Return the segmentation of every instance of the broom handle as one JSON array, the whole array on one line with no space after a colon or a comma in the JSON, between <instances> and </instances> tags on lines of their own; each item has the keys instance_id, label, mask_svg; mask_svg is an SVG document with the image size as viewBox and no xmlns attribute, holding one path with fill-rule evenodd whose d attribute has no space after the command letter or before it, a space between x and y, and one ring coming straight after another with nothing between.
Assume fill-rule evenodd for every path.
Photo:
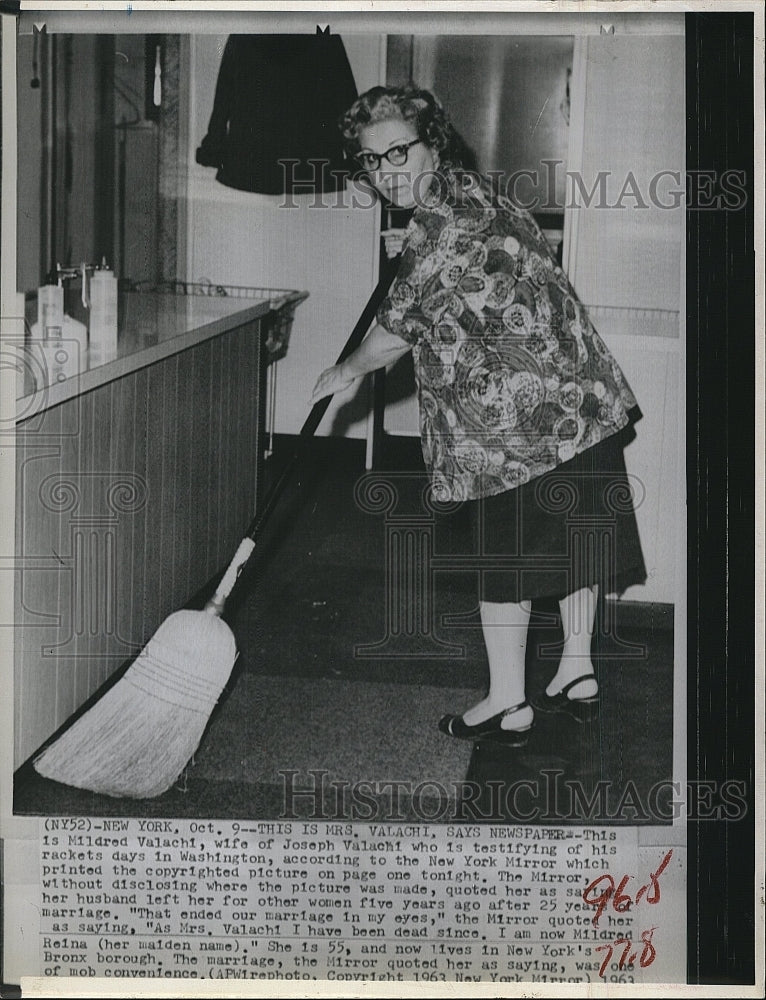
<instances>
[{"instance_id":1,"label":"broom handle","mask_svg":"<svg viewBox=\"0 0 766 1000\"><path fill-rule=\"evenodd\" d=\"M259 535L282 495L302 455L303 448L316 431L332 400L331 394L315 403L301 429L295 451L286 464L251 523L234 556L217 587L215 593L205 606L205 610L214 615L222 614L225 602L232 590L237 579L252 555ZM398 269L398 258L386 261L379 281L372 293L346 343L339 355L336 364L340 364L355 351L366 335L381 303L387 294Z\"/></svg>"}]
</instances>

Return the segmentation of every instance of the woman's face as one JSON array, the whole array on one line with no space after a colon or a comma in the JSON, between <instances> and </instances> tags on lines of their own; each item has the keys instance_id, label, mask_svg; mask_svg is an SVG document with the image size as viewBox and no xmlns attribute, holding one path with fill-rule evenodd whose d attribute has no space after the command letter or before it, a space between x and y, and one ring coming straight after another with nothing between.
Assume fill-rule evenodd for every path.
<instances>
[{"instance_id":1,"label":"woman's face","mask_svg":"<svg viewBox=\"0 0 766 1000\"><path fill-rule=\"evenodd\" d=\"M438 154L418 138L417 133L413 125L401 119L390 119L365 126L359 132L360 150L357 155L376 189L390 202L401 209L415 207L417 197L425 192L429 183L428 176L417 181L424 174L428 175L438 167ZM365 154L373 154L381 157L386 153L392 153L396 159L396 152L407 146L405 162L397 165L382 157L377 168L371 170L365 159Z\"/></svg>"}]
</instances>

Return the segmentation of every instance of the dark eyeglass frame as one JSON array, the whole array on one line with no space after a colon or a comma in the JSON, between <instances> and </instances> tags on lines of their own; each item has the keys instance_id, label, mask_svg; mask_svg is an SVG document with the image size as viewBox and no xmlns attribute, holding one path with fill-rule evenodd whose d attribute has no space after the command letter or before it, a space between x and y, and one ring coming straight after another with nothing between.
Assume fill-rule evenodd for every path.
<instances>
[{"instance_id":1,"label":"dark eyeglass frame","mask_svg":"<svg viewBox=\"0 0 766 1000\"><path fill-rule=\"evenodd\" d=\"M406 164L408 159L410 149L423 141L418 138L407 143L395 145L384 153L380 154L365 152L361 152L356 155L356 158L365 171L374 172L380 169L381 164L384 160L393 166L402 166ZM397 157L403 154L403 158L398 162L391 158L393 153ZM364 162L366 160L374 161L374 165Z\"/></svg>"}]
</instances>

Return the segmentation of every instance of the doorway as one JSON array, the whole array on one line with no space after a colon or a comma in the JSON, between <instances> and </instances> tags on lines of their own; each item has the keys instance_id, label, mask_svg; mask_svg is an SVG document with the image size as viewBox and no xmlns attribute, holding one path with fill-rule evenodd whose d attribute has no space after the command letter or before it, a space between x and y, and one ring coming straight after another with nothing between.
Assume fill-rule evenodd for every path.
<instances>
[{"instance_id":1,"label":"doorway","mask_svg":"<svg viewBox=\"0 0 766 1000\"><path fill-rule=\"evenodd\" d=\"M395 87L411 82L434 93L444 106L459 133L474 155L479 173L498 172L511 179L512 193L523 207L529 206L554 248L559 252L563 235L563 209L565 202L571 78L574 52L573 36L439 36L393 35L387 39L387 83Z\"/></svg>"}]
</instances>

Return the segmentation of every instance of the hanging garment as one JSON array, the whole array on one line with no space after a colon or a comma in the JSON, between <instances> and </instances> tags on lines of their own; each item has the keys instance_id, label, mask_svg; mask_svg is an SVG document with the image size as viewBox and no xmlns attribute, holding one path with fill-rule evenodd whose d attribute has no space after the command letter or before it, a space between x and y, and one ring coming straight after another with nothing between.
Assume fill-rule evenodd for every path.
<instances>
[{"instance_id":1,"label":"hanging garment","mask_svg":"<svg viewBox=\"0 0 766 1000\"><path fill-rule=\"evenodd\" d=\"M216 180L229 187L266 194L301 193L342 189L345 164L337 120L357 98L357 90L341 37L319 33L312 35L230 35L223 54L208 131L195 154L198 164L217 168ZM324 161L324 166L314 165L307 161Z\"/></svg>"}]
</instances>

